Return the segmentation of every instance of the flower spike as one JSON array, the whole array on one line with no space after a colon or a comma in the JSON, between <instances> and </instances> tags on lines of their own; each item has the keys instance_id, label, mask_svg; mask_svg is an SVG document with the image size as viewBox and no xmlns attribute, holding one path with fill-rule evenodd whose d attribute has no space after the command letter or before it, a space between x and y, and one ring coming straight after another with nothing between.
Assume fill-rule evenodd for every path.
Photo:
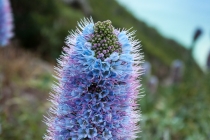
<instances>
[{"instance_id":1,"label":"flower spike","mask_svg":"<svg viewBox=\"0 0 210 140\"><path fill-rule=\"evenodd\" d=\"M1 47L8 45L9 41L9 39L13 37L13 31L12 33L13 25L13 21L11 9L9 0L0 0L0 47L3 46Z\"/></svg>"},{"instance_id":2,"label":"flower spike","mask_svg":"<svg viewBox=\"0 0 210 140\"><path fill-rule=\"evenodd\" d=\"M85 19L78 23L80 29L78 29L70 34L66 39L66 45L68 46L63 48L64 52L58 60L58 66L54 69L56 70L58 83L54 84L52 88L51 98L52 106L50 109L49 117L46 117L45 121L48 127L47 133L44 137L45 140L80 140L84 139L97 140L133 140L138 137L139 129L138 123L140 119L140 113L138 109L137 101L139 97L139 88L140 90L139 78L142 72L141 64L143 57L141 53L139 53L140 48L139 41L133 38L134 31L130 33L125 30L121 31L114 28L109 20L101 22L94 23L92 19Z\"/></svg>"}]
</instances>

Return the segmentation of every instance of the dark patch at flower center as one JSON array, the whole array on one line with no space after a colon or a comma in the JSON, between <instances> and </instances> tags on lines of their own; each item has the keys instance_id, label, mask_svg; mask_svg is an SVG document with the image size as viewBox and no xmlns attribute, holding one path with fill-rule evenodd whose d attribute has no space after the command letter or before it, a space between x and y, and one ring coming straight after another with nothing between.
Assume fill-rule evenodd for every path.
<instances>
[{"instance_id":1,"label":"dark patch at flower center","mask_svg":"<svg viewBox=\"0 0 210 140\"><path fill-rule=\"evenodd\" d=\"M91 139L87 137L85 138L79 139L82 140L89 140Z\"/></svg>"},{"instance_id":2,"label":"dark patch at flower center","mask_svg":"<svg viewBox=\"0 0 210 140\"><path fill-rule=\"evenodd\" d=\"M118 39L116 35L114 33L114 29L112 25L110 20L108 20L106 21L100 22L100 21L95 24L94 29L94 33L90 41L92 45L92 50L96 51L95 52L95 57L100 59L103 60L108 57L114 52L116 52L121 53L122 51L121 45L118 41Z\"/></svg>"},{"instance_id":3,"label":"dark patch at flower center","mask_svg":"<svg viewBox=\"0 0 210 140\"><path fill-rule=\"evenodd\" d=\"M96 93L94 92L100 93L102 91L100 87L98 87L96 83L92 83L88 88L88 92L91 93Z\"/></svg>"}]
</instances>

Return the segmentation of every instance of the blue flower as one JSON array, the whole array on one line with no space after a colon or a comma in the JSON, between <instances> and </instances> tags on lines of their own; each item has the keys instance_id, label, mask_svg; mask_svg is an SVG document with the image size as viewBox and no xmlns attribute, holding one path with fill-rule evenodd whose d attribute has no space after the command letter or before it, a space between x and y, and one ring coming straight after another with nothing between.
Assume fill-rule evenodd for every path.
<instances>
[{"instance_id":1,"label":"blue flower","mask_svg":"<svg viewBox=\"0 0 210 140\"><path fill-rule=\"evenodd\" d=\"M100 74L100 70L99 69L96 69L92 70L93 75L95 76L99 76Z\"/></svg>"},{"instance_id":2,"label":"blue flower","mask_svg":"<svg viewBox=\"0 0 210 140\"><path fill-rule=\"evenodd\" d=\"M120 60L125 62L129 62L128 63L133 61L133 59L131 55L123 54L120 56Z\"/></svg>"},{"instance_id":3,"label":"blue flower","mask_svg":"<svg viewBox=\"0 0 210 140\"><path fill-rule=\"evenodd\" d=\"M87 76L88 79L91 80L94 78L94 73L91 71L90 71Z\"/></svg>"},{"instance_id":4,"label":"blue flower","mask_svg":"<svg viewBox=\"0 0 210 140\"><path fill-rule=\"evenodd\" d=\"M94 69L101 70L102 64L101 65L101 61L102 60L98 59L94 62Z\"/></svg>"},{"instance_id":5,"label":"blue flower","mask_svg":"<svg viewBox=\"0 0 210 140\"><path fill-rule=\"evenodd\" d=\"M96 110L94 111L99 112L103 107L104 106L103 103L97 103L97 104L93 106L93 110Z\"/></svg>"},{"instance_id":6,"label":"blue flower","mask_svg":"<svg viewBox=\"0 0 210 140\"><path fill-rule=\"evenodd\" d=\"M94 27L93 29L94 25L95 24L91 23L87 25L86 25L82 33L84 35L89 35L93 33L94 31Z\"/></svg>"},{"instance_id":7,"label":"blue flower","mask_svg":"<svg viewBox=\"0 0 210 140\"><path fill-rule=\"evenodd\" d=\"M75 46L78 51L81 51L83 48L85 42L86 42L85 38L81 35L80 34L77 38L76 45Z\"/></svg>"},{"instance_id":8,"label":"blue flower","mask_svg":"<svg viewBox=\"0 0 210 140\"><path fill-rule=\"evenodd\" d=\"M112 138L112 136L111 131L110 131L106 129L103 133L103 138L106 140L110 140L108 139Z\"/></svg>"},{"instance_id":9,"label":"blue flower","mask_svg":"<svg viewBox=\"0 0 210 140\"><path fill-rule=\"evenodd\" d=\"M80 90L76 91L72 91L71 94L72 97L76 98L80 97L80 93L81 95Z\"/></svg>"},{"instance_id":10,"label":"blue flower","mask_svg":"<svg viewBox=\"0 0 210 140\"><path fill-rule=\"evenodd\" d=\"M89 118L92 113L92 111L91 110L88 110L84 111L84 116L85 118Z\"/></svg>"},{"instance_id":11,"label":"blue flower","mask_svg":"<svg viewBox=\"0 0 210 140\"><path fill-rule=\"evenodd\" d=\"M65 140L66 139L63 134L59 134L61 135L57 135L55 138L55 140Z\"/></svg>"},{"instance_id":12,"label":"blue flower","mask_svg":"<svg viewBox=\"0 0 210 140\"><path fill-rule=\"evenodd\" d=\"M102 86L103 87L106 81L107 80L100 80L97 84L99 85L97 86Z\"/></svg>"},{"instance_id":13,"label":"blue flower","mask_svg":"<svg viewBox=\"0 0 210 140\"><path fill-rule=\"evenodd\" d=\"M106 78L110 76L110 71L103 71L102 74L103 77Z\"/></svg>"},{"instance_id":14,"label":"blue flower","mask_svg":"<svg viewBox=\"0 0 210 140\"><path fill-rule=\"evenodd\" d=\"M103 122L103 118L102 115L98 114L96 115L92 118L93 123L99 123Z\"/></svg>"},{"instance_id":15,"label":"blue flower","mask_svg":"<svg viewBox=\"0 0 210 140\"><path fill-rule=\"evenodd\" d=\"M115 52L111 54L109 58L109 60L113 61L117 61L119 58L119 54L116 52Z\"/></svg>"},{"instance_id":16,"label":"blue flower","mask_svg":"<svg viewBox=\"0 0 210 140\"><path fill-rule=\"evenodd\" d=\"M111 70L112 72L122 74L122 73L125 69L125 68L122 64L121 66L121 62L119 61L117 62L113 62L111 65Z\"/></svg>"},{"instance_id":17,"label":"blue flower","mask_svg":"<svg viewBox=\"0 0 210 140\"><path fill-rule=\"evenodd\" d=\"M104 98L105 97L110 93L106 90L104 90L99 93L99 98Z\"/></svg>"},{"instance_id":18,"label":"blue flower","mask_svg":"<svg viewBox=\"0 0 210 140\"><path fill-rule=\"evenodd\" d=\"M82 105L83 100L81 98L77 98L75 101L75 104L79 106Z\"/></svg>"},{"instance_id":19,"label":"blue flower","mask_svg":"<svg viewBox=\"0 0 210 140\"><path fill-rule=\"evenodd\" d=\"M91 49L92 45L90 42L85 42L84 47L88 49Z\"/></svg>"},{"instance_id":20,"label":"blue flower","mask_svg":"<svg viewBox=\"0 0 210 140\"><path fill-rule=\"evenodd\" d=\"M79 138L77 135L73 135L71 139L72 140L78 140Z\"/></svg>"},{"instance_id":21,"label":"blue flower","mask_svg":"<svg viewBox=\"0 0 210 140\"><path fill-rule=\"evenodd\" d=\"M55 94L52 100L54 106L50 109L53 114L47 119L48 131L48 135L45 140L52 139L63 140L80 140L84 139L101 140L115 140L119 139L126 140L132 140L137 137L138 129L137 127L139 115L137 110L139 106L135 103L138 97L138 89L139 83L138 79L140 66L132 52L132 46L136 41L132 43L125 31L121 31L114 28L109 21L93 23L93 21L87 19L79 25L84 30L78 31L78 35L69 36L72 44L66 44L72 48L65 48L64 53L59 61L59 66L56 70L58 83L52 87Z\"/></svg>"},{"instance_id":22,"label":"blue flower","mask_svg":"<svg viewBox=\"0 0 210 140\"><path fill-rule=\"evenodd\" d=\"M128 38L128 36L127 36L125 31L123 31L119 33L118 37L119 41L122 45L122 49L124 53L130 53L131 49L131 47L132 47Z\"/></svg>"},{"instance_id":23,"label":"blue flower","mask_svg":"<svg viewBox=\"0 0 210 140\"><path fill-rule=\"evenodd\" d=\"M83 128L81 128L78 130L78 134L79 138L86 138L87 136L87 130Z\"/></svg>"},{"instance_id":24,"label":"blue flower","mask_svg":"<svg viewBox=\"0 0 210 140\"><path fill-rule=\"evenodd\" d=\"M111 107L110 103L106 102L104 102L103 105L103 107L104 105L103 110L106 111L110 110L110 105Z\"/></svg>"},{"instance_id":25,"label":"blue flower","mask_svg":"<svg viewBox=\"0 0 210 140\"><path fill-rule=\"evenodd\" d=\"M13 36L13 32L12 31L13 27L12 16L11 8L9 0L0 0L0 47L2 47L8 45L10 38L14 37Z\"/></svg>"},{"instance_id":26,"label":"blue flower","mask_svg":"<svg viewBox=\"0 0 210 140\"><path fill-rule=\"evenodd\" d=\"M97 136L97 129L95 128L90 128L87 130L88 136L88 138L93 138Z\"/></svg>"},{"instance_id":27,"label":"blue flower","mask_svg":"<svg viewBox=\"0 0 210 140\"><path fill-rule=\"evenodd\" d=\"M83 51L83 55L86 56L94 56L94 52L91 50L87 49Z\"/></svg>"},{"instance_id":28,"label":"blue flower","mask_svg":"<svg viewBox=\"0 0 210 140\"><path fill-rule=\"evenodd\" d=\"M63 122L64 124L62 125L66 127L64 128L71 130L69 129L73 128L74 124L73 120L69 118L65 118Z\"/></svg>"},{"instance_id":29,"label":"blue flower","mask_svg":"<svg viewBox=\"0 0 210 140\"><path fill-rule=\"evenodd\" d=\"M90 93L88 93L84 95L85 101L89 102L90 101L95 97L95 95Z\"/></svg>"},{"instance_id":30,"label":"blue flower","mask_svg":"<svg viewBox=\"0 0 210 140\"><path fill-rule=\"evenodd\" d=\"M85 118L81 118L76 121L79 123L79 124L81 128L86 128L88 125L88 123L86 119Z\"/></svg>"},{"instance_id":31,"label":"blue flower","mask_svg":"<svg viewBox=\"0 0 210 140\"><path fill-rule=\"evenodd\" d=\"M110 71L110 78L115 78L117 75L114 71Z\"/></svg>"},{"instance_id":32,"label":"blue flower","mask_svg":"<svg viewBox=\"0 0 210 140\"><path fill-rule=\"evenodd\" d=\"M107 62L102 62L101 65L101 69L104 71L109 71L110 67L110 64Z\"/></svg>"},{"instance_id":33,"label":"blue flower","mask_svg":"<svg viewBox=\"0 0 210 140\"><path fill-rule=\"evenodd\" d=\"M60 104L58 107L58 114L62 115L66 115L70 113L72 110L72 109L69 105L65 104Z\"/></svg>"},{"instance_id":34,"label":"blue flower","mask_svg":"<svg viewBox=\"0 0 210 140\"><path fill-rule=\"evenodd\" d=\"M94 69L94 64L96 60L97 59L93 56L85 56L86 61L85 61L83 65L86 65L88 69L89 71L90 69L90 71Z\"/></svg>"}]
</instances>

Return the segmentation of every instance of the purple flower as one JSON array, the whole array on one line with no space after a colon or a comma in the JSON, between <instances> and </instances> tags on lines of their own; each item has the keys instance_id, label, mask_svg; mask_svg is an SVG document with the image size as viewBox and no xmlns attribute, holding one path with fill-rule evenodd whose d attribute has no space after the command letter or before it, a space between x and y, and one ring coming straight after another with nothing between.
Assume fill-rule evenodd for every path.
<instances>
[{"instance_id":1,"label":"purple flower","mask_svg":"<svg viewBox=\"0 0 210 140\"><path fill-rule=\"evenodd\" d=\"M13 36L12 28L13 30L13 22L12 22L13 20L11 10L10 4L9 0L0 0L0 46L5 46L9 43L9 39Z\"/></svg>"},{"instance_id":2,"label":"purple flower","mask_svg":"<svg viewBox=\"0 0 210 140\"><path fill-rule=\"evenodd\" d=\"M97 132L96 128L89 128L87 131L88 135L88 138L93 138L97 136Z\"/></svg>"},{"instance_id":3,"label":"purple flower","mask_svg":"<svg viewBox=\"0 0 210 140\"><path fill-rule=\"evenodd\" d=\"M85 138L89 135L87 135L87 130L83 128L81 128L78 130L78 134L79 138Z\"/></svg>"},{"instance_id":4,"label":"purple flower","mask_svg":"<svg viewBox=\"0 0 210 140\"><path fill-rule=\"evenodd\" d=\"M56 68L58 74L57 78L59 82L53 86L53 93L51 101L53 105L50 109L51 116L45 120L48 127L47 134L44 138L47 140L66 140L70 139L75 140L83 139L106 140L110 140L127 139L132 140L136 138L139 131L138 122L140 118L137 101L140 87L138 79L141 72L140 59L143 57L139 54L135 53L135 50L139 50L139 42L135 40L128 31L121 31L116 29L111 25L111 21L98 22L94 24L92 20L85 19L78 25L82 30L67 37L67 46L69 47L64 48L64 53L58 63L58 68Z\"/></svg>"},{"instance_id":5,"label":"purple flower","mask_svg":"<svg viewBox=\"0 0 210 140\"><path fill-rule=\"evenodd\" d=\"M93 123L95 123L95 124L103 122L103 116L98 114L96 115L92 118Z\"/></svg>"},{"instance_id":6,"label":"purple flower","mask_svg":"<svg viewBox=\"0 0 210 140\"><path fill-rule=\"evenodd\" d=\"M103 138L106 140L110 140L108 139L112 138L112 136L111 131L107 130L106 129L103 133Z\"/></svg>"}]
</instances>

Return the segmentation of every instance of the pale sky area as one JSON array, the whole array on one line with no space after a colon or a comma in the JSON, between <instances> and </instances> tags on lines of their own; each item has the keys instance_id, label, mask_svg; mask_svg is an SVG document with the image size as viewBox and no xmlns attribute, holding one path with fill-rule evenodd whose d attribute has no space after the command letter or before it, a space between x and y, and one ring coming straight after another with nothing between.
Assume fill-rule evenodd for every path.
<instances>
[{"instance_id":1,"label":"pale sky area","mask_svg":"<svg viewBox=\"0 0 210 140\"><path fill-rule=\"evenodd\" d=\"M164 37L171 38L177 41L186 47L190 47L194 33L196 28L201 28L203 32L196 44L194 52L194 57L200 66L203 68L205 67L208 54L210 50L210 0L117 0L120 4L127 8L135 17L145 22L150 26L156 28Z\"/></svg>"}]
</instances>

